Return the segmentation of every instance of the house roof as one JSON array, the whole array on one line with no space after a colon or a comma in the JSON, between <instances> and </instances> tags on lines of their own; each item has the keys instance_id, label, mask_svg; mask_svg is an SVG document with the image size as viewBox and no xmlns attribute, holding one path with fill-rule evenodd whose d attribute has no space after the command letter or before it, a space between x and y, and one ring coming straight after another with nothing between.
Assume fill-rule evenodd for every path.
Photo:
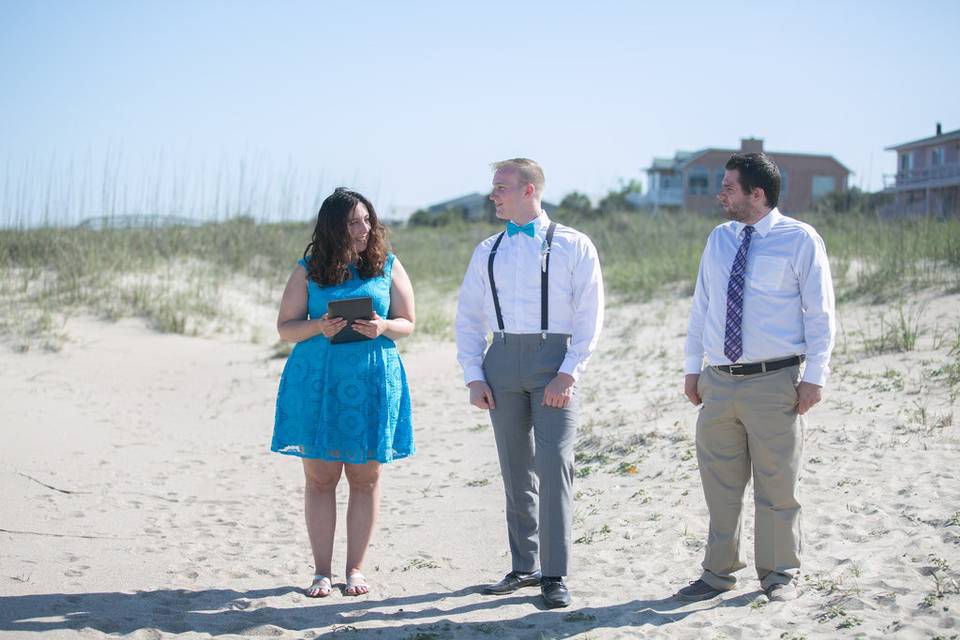
<instances>
[{"instance_id":1,"label":"house roof","mask_svg":"<svg viewBox=\"0 0 960 640\"><path fill-rule=\"evenodd\" d=\"M717 152L730 154L741 153L740 149L706 148L694 152L678 151L673 159L665 158L655 158L653 163L647 170L672 169L681 169L685 168L697 159L708 153ZM770 156L784 156L828 159L834 162L851 175L852 171L829 154L816 154L773 151L763 151Z\"/></svg>"},{"instance_id":2,"label":"house roof","mask_svg":"<svg viewBox=\"0 0 960 640\"><path fill-rule=\"evenodd\" d=\"M891 150L898 151L920 146L924 146L936 142L946 142L954 140L960 140L960 129L925 138L908 142L893 146L886 147L885 150Z\"/></svg>"},{"instance_id":3,"label":"house roof","mask_svg":"<svg viewBox=\"0 0 960 640\"><path fill-rule=\"evenodd\" d=\"M427 208L427 212L441 212L450 209L461 207L478 206L476 205L485 206L489 196L489 194L475 192L432 205ZM557 205L542 199L541 205L548 213L556 209Z\"/></svg>"},{"instance_id":4,"label":"house roof","mask_svg":"<svg viewBox=\"0 0 960 640\"><path fill-rule=\"evenodd\" d=\"M679 167L684 162L698 152L682 151L677 151L674 157L670 158L654 158L651 167L648 169L674 169Z\"/></svg>"},{"instance_id":5,"label":"house roof","mask_svg":"<svg viewBox=\"0 0 960 640\"><path fill-rule=\"evenodd\" d=\"M485 202L487 195L476 192L455 198L435 204L428 207L429 211L445 210L445 209L465 206Z\"/></svg>"}]
</instances>

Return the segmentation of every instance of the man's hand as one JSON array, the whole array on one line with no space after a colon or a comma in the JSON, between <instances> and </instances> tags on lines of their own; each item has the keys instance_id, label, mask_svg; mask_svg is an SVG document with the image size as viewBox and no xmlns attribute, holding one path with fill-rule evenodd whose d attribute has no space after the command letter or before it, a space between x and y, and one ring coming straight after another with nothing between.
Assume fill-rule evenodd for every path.
<instances>
[{"instance_id":1,"label":"man's hand","mask_svg":"<svg viewBox=\"0 0 960 640\"><path fill-rule=\"evenodd\" d=\"M544 396L541 404L548 407L563 408L567 406L572 398L575 381L573 377L565 373L558 373L556 377L548 383L544 391Z\"/></svg>"},{"instance_id":2,"label":"man's hand","mask_svg":"<svg viewBox=\"0 0 960 640\"><path fill-rule=\"evenodd\" d=\"M469 401L471 405L481 409L495 409L495 403L493 397L492 391L485 381L478 380L468 383L469 393Z\"/></svg>"},{"instance_id":3,"label":"man's hand","mask_svg":"<svg viewBox=\"0 0 960 640\"><path fill-rule=\"evenodd\" d=\"M702 400L697 389L700 374L686 374L684 380L684 394L692 404L696 406L701 404Z\"/></svg>"},{"instance_id":4,"label":"man's hand","mask_svg":"<svg viewBox=\"0 0 960 640\"><path fill-rule=\"evenodd\" d=\"M821 401L821 393L822 387L813 383L805 382L800 382L797 388L797 401L795 408L799 415L803 415L812 407Z\"/></svg>"}]
</instances>

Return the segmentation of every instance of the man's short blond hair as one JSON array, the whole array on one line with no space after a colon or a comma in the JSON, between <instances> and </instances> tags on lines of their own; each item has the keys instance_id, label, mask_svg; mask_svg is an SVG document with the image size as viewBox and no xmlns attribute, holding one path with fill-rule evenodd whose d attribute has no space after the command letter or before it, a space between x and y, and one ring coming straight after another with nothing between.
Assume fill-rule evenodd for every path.
<instances>
[{"instance_id":1,"label":"man's short blond hair","mask_svg":"<svg viewBox=\"0 0 960 640\"><path fill-rule=\"evenodd\" d=\"M502 169L513 169L518 172L520 186L532 183L538 196L542 196L545 184L545 178L543 170L537 162L527 158L514 158L493 163L492 167L494 171Z\"/></svg>"}]
</instances>

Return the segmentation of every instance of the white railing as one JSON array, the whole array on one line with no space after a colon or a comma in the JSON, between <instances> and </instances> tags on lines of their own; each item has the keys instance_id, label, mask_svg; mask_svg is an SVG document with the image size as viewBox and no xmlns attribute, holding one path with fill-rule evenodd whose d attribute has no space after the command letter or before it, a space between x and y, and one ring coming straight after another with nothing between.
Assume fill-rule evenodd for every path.
<instances>
[{"instance_id":1,"label":"white railing","mask_svg":"<svg viewBox=\"0 0 960 640\"><path fill-rule=\"evenodd\" d=\"M911 186L923 186L923 183L953 178L960 178L960 161L955 163L945 164L906 171L901 171L892 175L888 174L884 175L884 188Z\"/></svg>"}]
</instances>

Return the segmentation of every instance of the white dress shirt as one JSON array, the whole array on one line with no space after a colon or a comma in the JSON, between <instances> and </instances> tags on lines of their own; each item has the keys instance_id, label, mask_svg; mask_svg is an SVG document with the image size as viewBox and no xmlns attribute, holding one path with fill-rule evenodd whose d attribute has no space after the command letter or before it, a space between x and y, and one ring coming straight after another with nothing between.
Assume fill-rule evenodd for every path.
<instances>
[{"instance_id":1,"label":"white dress shirt","mask_svg":"<svg viewBox=\"0 0 960 640\"><path fill-rule=\"evenodd\" d=\"M559 372L570 374L576 381L583 372L598 340L603 320L604 296L601 271L597 251L587 236L569 227L557 225L550 250L548 298L548 333L568 334L572 337ZM505 332L515 334L541 333L541 271L549 219L543 211L535 221L535 234L532 238L521 232L511 237L505 234L498 248L494 263L494 272ZM474 251L460 289L455 325L458 359L463 370L466 383L485 379L482 364L489 332L499 331L488 275L488 258L499 233L480 243Z\"/></svg>"},{"instance_id":2,"label":"white dress shirt","mask_svg":"<svg viewBox=\"0 0 960 640\"><path fill-rule=\"evenodd\" d=\"M747 255L743 307L742 331L743 351L739 362L745 363L769 361L805 354L807 364L801 379L822 386L826 383L835 334L834 292L824 241L810 225L783 215L775 208L755 224ZM732 364L724 351L728 283L733 262L743 238L744 223L732 221L717 226L709 236L701 260L689 323L685 349L685 374L700 373L705 355L708 365Z\"/></svg>"}]
</instances>

